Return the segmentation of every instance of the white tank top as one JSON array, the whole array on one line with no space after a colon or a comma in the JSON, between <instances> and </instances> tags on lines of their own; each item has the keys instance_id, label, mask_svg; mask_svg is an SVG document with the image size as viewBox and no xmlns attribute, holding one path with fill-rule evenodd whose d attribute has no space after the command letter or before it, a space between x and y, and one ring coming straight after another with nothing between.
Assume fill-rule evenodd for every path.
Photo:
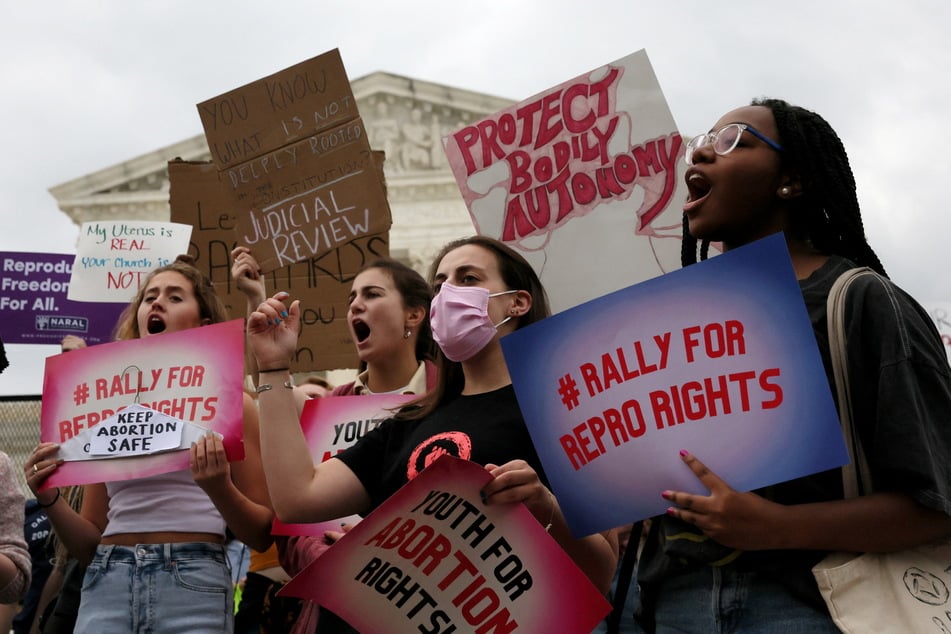
<instances>
[{"instance_id":1,"label":"white tank top","mask_svg":"<svg viewBox=\"0 0 951 634\"><path fill-rule=\"evenodd\" d=\"M188 469L143 478L105 483L109 498L108 521L103 536L127 533L156 532L195 532L225 535L225 522L205 492L195 482Z\"/></svg>"}]
</instances>

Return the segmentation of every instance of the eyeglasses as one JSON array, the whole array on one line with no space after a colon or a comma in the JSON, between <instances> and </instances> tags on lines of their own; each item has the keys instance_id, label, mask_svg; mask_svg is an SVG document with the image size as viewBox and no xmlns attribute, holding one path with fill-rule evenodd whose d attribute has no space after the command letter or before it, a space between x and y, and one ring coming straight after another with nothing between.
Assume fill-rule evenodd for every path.
<instances>
[{"instance_id":1,"label":"eyeglasses","mask_svg":"<svg viewBox=\"0 0 951 634\"><path fill-rule=\"evenodd\" d=\"M685 152L685 160L688 165L694 165L693 156L695 151L711 143L716 154L722 156L730 153L736 148L744 131L748 131L756 137L778 152L783 152L782 146L767 137L748 124L738 123L731 123L714 132L702 134L695 137L687 144Z\"/></svg>"}]
</instances>

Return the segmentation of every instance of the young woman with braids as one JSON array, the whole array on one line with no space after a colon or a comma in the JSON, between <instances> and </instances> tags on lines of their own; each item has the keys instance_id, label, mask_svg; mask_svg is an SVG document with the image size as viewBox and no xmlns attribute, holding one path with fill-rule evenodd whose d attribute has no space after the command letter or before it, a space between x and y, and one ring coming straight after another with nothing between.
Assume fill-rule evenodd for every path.
<instances>
[{"instance_id":1,"label":"young woman with braids","mask_svg":"<svg viewBox=\"0 0 951 634\"><path fill-rule=\"evenodd\" d=\"M832 470L749 493L737 492L701 463L702 456L683 451L680 457L709 491L709 496L664 490L671 505L667 514L655 521L638 571L643 601L639 620L655 631L810 632L835 631L810 570L828 551L889 552L951 535L951 376L942 343L928 315L915 301L888 280L880 261L866 241L849 160L836 133L821 116L779 100L765 99L727 113L710 130L689 143L686 151L688 198L684 206L684 266L696 262L698 240L703 258L710 241L720 241L724 252L783 230L830 382L833 386L826 329L826 297L839 274L856 265L874 268L881 278L863 277L849 291L846 313L849 371L853 396L854 424L871 465L876 493L844 501L840 469Z\"/></svg>"}]
</instances>

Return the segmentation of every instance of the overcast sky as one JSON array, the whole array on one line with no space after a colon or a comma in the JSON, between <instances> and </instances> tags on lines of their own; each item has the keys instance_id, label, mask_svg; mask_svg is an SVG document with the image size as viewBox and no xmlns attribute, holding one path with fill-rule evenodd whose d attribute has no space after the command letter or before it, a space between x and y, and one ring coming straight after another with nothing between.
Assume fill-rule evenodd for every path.
<instances>
[{"instance_id":1,"label":"overcast sky","mask_svg":"<svg viewBox=\"0 0 951 634\"><path fill-rule=\"evenodd\" d=\"M780 97L821 113L838 132L851 156L869 239L893 279L922 301L951 301L951 278L943 269L951 210L944 201L951 181L951 151L946 143L951 109L951 7L945 0L874 1L800 0L796 2L681 0L525 0L459 4L429 1L337 3L307 1L247 2L240 0L169 1L145 3L111 0L41 3L0 1L0 117L4 150L0 155L0 251L73 252L78 228L58 210L49 188L202 133L195 104L336 47L352 79L379 70L518 100L642 48L646 49L682 135L686 138L709 128L723 113L758 96ZM12 365L0 377L0 394L40 393L43 360L56 346L7 346Z\"/></svg>"}]
</instances>

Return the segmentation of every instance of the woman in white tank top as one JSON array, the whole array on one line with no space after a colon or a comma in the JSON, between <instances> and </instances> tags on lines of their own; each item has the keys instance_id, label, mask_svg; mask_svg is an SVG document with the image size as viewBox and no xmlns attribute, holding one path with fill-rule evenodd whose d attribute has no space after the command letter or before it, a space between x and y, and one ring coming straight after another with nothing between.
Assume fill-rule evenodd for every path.
<instances>
[{"instance_id":1,"label":"woman in white tank top","mask_svg":"<svg viewBox=\"0 0 951 634\"><path fill-rule=\"evenodd\" d=\"M226 525L240 540L261 551L271 544L270 527L272 518L259 457L257 408L249 395L244 394L244 439L252 445L245 460L229 464L221 440L210 433L191 447L190 469L146 478L85 486L83 505L78 514L60 500L58 490L50 489L37 493L57 533L72 555L88 565L75 632L231 632L233 627L233 586L224 546ZM208 279L182 255L173 264L153 270L120 319L116 338L120 340L160 335L227 320L229 315ZM35 493L57 467L57 443L41 443L24 465L28 483Z\"/></svg>"}]
</instances>

